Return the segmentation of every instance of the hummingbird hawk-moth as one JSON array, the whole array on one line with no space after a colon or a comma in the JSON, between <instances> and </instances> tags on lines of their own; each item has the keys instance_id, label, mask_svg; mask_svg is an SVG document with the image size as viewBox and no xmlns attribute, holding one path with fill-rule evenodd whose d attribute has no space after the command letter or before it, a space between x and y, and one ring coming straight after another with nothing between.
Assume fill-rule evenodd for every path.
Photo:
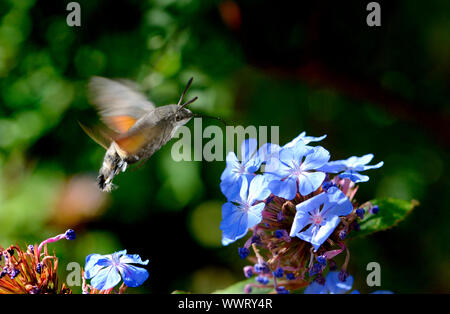
<instances>
[{"instance_id":1,"label":"hummingbird hawk-moth","mask_svg":"<svg viewBox=\"0 0 450 314\"><path fill-rule=\"evenodd\" d=\"M113 80L101 77L93 77L88 84L88 98L98 111L101 118L108 128L104 130L100 129L96 130L90 129L80 123L84 131L95 141L107 150L97 178L98 187L103 191L110 192L114 186L111 181L120 171L124 172L129 164L148 159L172 138L177 129L188 122L195 115L185 107L195 101L197 96L182 104L183 99L194 79L190 79L177 104L173 104L156 107L128 81Z\"/></svg>"}]
</instances>

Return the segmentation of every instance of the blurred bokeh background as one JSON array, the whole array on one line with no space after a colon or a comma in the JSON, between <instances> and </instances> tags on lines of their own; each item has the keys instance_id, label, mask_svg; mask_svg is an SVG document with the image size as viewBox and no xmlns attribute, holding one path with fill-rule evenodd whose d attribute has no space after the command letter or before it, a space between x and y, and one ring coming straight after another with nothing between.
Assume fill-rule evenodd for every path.
<instances>
[{"instance_id":1,"label":"blurred bokeh background","mask_svg":"<svg viewBox=\"0 0 450 314\"><path fill-rule=\"evenodd\" d=\"M65 266L74 260L84 265L85 256L91 253L107 254L124 248L149 260L150 279L140 288L128 290L135 293L169 293L175 289L207 293L243 279L242 262L236 252L243 240L223 248L220 243L221 204L225 201L219 190L220 175L226 162L174 162L170 156L171 142L139 169L130 169L114 181L120 187L110 194L100 193L93 182L104 156L104 150L85 135L76 121L94 125L98 118L86 98L86 82L94 75L135 80L158 106L175 102L189 77L196 78L189 95L199 95L199 100L191 106L194 111L222 117L233 125L280 125L280 142L285 143L304 130L310 135L329 134L321 144L331 152L333 160L374 152L376 162L384 160L384 167L370 172L370 181L361 186L357 196L361 201L387 196L419 200L421 205L397 228L351 242L350 271L356 279L354 287L363 292L372 291L365 284L367 262L378 261L382 268L382 288L401 293L450 293L450 215L449 182L446 178L450 140L450 25L448 1L379 1L382 11L382 27L366 26L366 1L298 1L294 2L260 1L129 0L111 1L81 0L81 27L69 27L66 23L68 1L1 0L0 5L0 245L35 243L73 227L77 233L76 242L63 241L50 245L59 255L61 276L66 276ZM213 120L204 120L202 125L214 124L222 126Z\"/></svg>"}]
</instances>

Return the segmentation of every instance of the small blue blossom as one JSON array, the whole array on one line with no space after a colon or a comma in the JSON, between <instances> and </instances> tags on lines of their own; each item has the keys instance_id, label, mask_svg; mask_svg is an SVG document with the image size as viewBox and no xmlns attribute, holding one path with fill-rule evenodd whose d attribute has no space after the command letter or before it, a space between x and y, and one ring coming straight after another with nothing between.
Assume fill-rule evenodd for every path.
<instances>
[{"instance_id":1,"label":"small blue blossom","mask_svg":"<svg viewBox=\"0 0 450 314\"><path fill-rule=\"evenodd\" d=\"M286 231L284 230L276 230L275 233L275 237L279 239L285 236Z\"/></svg>"},{"instance_id":2,"label":"small blue blossom","mask_svg":"<svg viewBox=\"0 0 450 314\"><path fill-rule=\"evenodd\" d=\"M222 221L220 227L223 233L222 238L222 244L227 245L246 235L248 229L260 223L262 219L262 212L265 206L265 202L262 202L255 204L255 202L263 200L269 196L270 192L267 187L267 183L265 179L262 175L256 175L248 185L246 178L243 178L239 197L232 202L225 203L222 208Z\"/></svg>"},{"instance_id":3,"label":"small blue blossom","mask_svg":"<svg viewBox=\"0 0 450 314\"><path fill-rule=\"evenodd\" d=\"M325 256L321 255L317 257L317 260L320 265L325 266L326 266L327 262L327 260Z\"/></svg>"},{"instance_id":4,"label":"small blue blossom","mask_svg":"<svg viewBox=\"0 0 450 314\"><path fill-rule=\"evenodd\" d=\"M289 290L288 290L283 286L278 286L276 289L277 294L289 294Z\"/></svg>"},{"instance_id":5,"label":"small blue blossom","mask_svg":"<svg viewBox=\"0 0 450 314\"><path fill-rule=\"evenodd\" d=\"M319 188L326 177L325 173L317 170L328 162L330 155L328 151L322 147L310 147L299 141L295 146L282 149L279 154L279 158L272 158L267 162L265 170L265 175L270 182L269 187L270 191L275 195L290 200L294 198L297 192L304 196L313 192Z\"/></svg>"},{"instance_id":6,"label":"small blue blossom","mask_svg":"<svg viewBox=\"0 0 450 314\"><path fill-rule=\"evenodd\" d=\"M315 275L321 272L323 269L322 265L318 264L320 263L315 263L311 268L309 274L311 276Z\"/></svg>"},{"instance_id":7,"label":"small blue blossom","mask_svg":"<svg viewBox=\"0 0 450 314\"><path fill-rule=\"evenodd\" d=\"M362 208L358 208L355 212L357 216L361 219L364 219L365 210Z\"/></svg>"},{"instance_id":8,"label":"small blue blossom","mask_svg":"<svg viewBox=\"0 0 450 314\"><path fill-rule=\"evenodd\" d=\"M292 273L288 273L287 275L286 273L286 278L289 280L294 280L295 279L295 275Z\"/></svg>"},{"instance_id":9,"label":"small blue blossom","mask_svg":"<svg viewBox=\"0 0 450 314\"><path fill-rule=\"evenodd\" d=\"M347 292L351 290L353 283L353 277L349 275L345 282L343 282L338 279L339 273L338 271L330 271L327 275L325 280L325 284L322 284L316 281L314 281L304 290L304 294L342 294Z\"/></svg>"},{"instance_id":10,"label":"small blue blossom","mask_svg":"<svg viewBox=\"0 0 450 314\"><path fill-rule=\"evenodd\" d=\"M126 254L126 250L122 250L109 255L91 254L86 257L86 261L84 277L91 280L90 285L99 290L104 290L112 288L118 284L122 278L126 286L131 287L135 287L139 286L147 279L149 275L146 269L132 265L133 264L147 265L149 260L142 261L139 255L135 254L134 255Z\"/></svg>"},{"instance_id":11,"label":"small blue blossom","mask_svg":"<svg viewBox=\"0 0 450 314\"><path fill-rule=\"evenodd\" d=\"M345 160L331 161L323 166L318 170L324 171L330 173L339 173L339 177L343 179L347 178L356 183L369 181L369 177L365 175L360 174L359 172L371 169L374 169L382 167L384 163L382 161L375 165L366 165L373 159L374 155L372 154L368 154L360 157L353 156Z\"/></svg>"},{"instance_id":12,"label":"small blue blossom","mask_svg":"<svg viewBox=\"0 0 450 314\"><path fill-rule=\"evenodd\" d=\"M380 206L376 205L372 207L370 211L372 214L377 214L379 211L379 207Z\"/></svg>"},{"instance_id":13,"label":"small blue blossom","mask_svg":"<svg viewBox=\"0 0 450 314\"><path fill-rule=\"evenodd\" d=\"M241 259L245 259L249 254L250 253L248 249L244 247L238 249L239 255Z\"/></svg>"},{"instance_id":14,"label":"small blue blossom","mask_svg":"<svg viewBox=\"0 0 450 314\"><path fill-rule=\"evenodd\" d=\"M333 187L326 192L323 192L311 198L296 205L296 213L290 234L291 237L296 236L303 240L311 243L316 251L321 245L331 234L340 222L339 216L344 216L349 214L352 212L353 208L352 204L345 194L337 188ZM304 228L309 225L311 226L304 231L303 230Z\"/></svg>"},{"instance_id":15,"label":"small blue blossom","mask_svg":"<svg viewBox=\"0 0 450 314\"><path fill-rule=\"evenodd\" d=\"M284 276L284 272L283 268L280 267L276 269L273 273L274 276L278 278L282 278Z\"/></svg>"},{"instance_id":16,"label":"small blue blossom","mask_svg":"<svg viewBox=\"0 0 450 314\"><path fill-rule=\"evenodd\" d=\"M244 272L244 276L247 278L251 278L253 275L253 267L251 266L245 266L243 270Z\"/></svg>"},{"instance_id":17,"label":"small blue blossom","mask_svg":"<svg viewBox=\"0 0 450 314\"><path fill-rule=\"evenodd\" d=\"M345 240L345 239L347 235L347 234L346 230L341 230L339 233L339 239L344 240Z\"/></svg>"},{"instance_id":18,"label":"small blue blossom","mask_svg":"<svg viewBox=\"0 0 450 314\"><path fill-rule=\"evenodd\" d=\"M256 278L256 281L264 285L268 284L270 280L267 277L260 275Z\"/></svg>"},{"instance_id":19,"label":"small blue blossom","mask_svg":"<svg viewBox=\"0 0 450 314\"><path fill-rule=\"evenodd\" d=\"M246 285L244 288L244 293L251 293L252 291L252 289L251 285L247 284L249 285Z\"/></svg>"},{"instance_id":20,"label":"small blue blossom","mask_svg":"<svg viewBox=\"0 0 450 314\"><path fill-rule=\"evenodd\" d=\"M256 273L268 273L270 270L268 266L265 262L261 262L263 263L258 263L254 265L254 269Z\"/></svg>"},{"instance_id":21,"label":"small blue blossom","mask_svg":"<svg viewBox=\"0 0 450 314\"><path fill-rule=\"evenodd\" d=\"M65 238L68 240L75 240L76 236L75 231L71 229L68 229L65 233Z\"/></svg>"},{"instance_id":22,"label":"small blue blossom","mask_svg":"<svg viewBox=\"0 0 450 314\"><path fill-rule=\"evenodd\" d=\"M39 274L41 274L43 266L43 265L42 263L38 263L36 266L36 272Z\"/></svg>"},{"instance_id":23,"label":"small blue blossom","mask_svg":"<svg viewBox=\"0 0 450 314\"><path fill-rule=\"evenodd\" d=\"M247 139L242 142L241 147L241 161L239 161L235 153L231 152L228 153L226 159L226 167L221 176L221 180L220 187L222 192L230 202L238 197L242 181L245 177L249 182L260 167L261 163L257 149L257 139Z\"/></svg>"},{"instance_id":24,"label":"small blue blossom","mask_svg":"<svg viewBox=\"0 0 450 314\"><path fill-rule=\"evenodd\" d=\"M9 275L11 279L12 280L16 278L20 273L20 270L15 268L14 268L10 270Z\"/></svg>"}]
</instances>

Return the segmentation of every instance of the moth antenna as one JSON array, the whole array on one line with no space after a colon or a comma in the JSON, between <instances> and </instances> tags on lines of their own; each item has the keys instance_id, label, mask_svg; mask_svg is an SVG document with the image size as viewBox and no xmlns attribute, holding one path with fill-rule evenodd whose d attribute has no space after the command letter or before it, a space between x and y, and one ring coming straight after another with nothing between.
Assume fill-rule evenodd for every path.
<instances>
[{"instance_id":1,"label":"moth antenna","mask_svg":"<svg viewBox=\"0 0 450 314\"><path fill-rule=\"evenodd\" d=\"M180 110L190 104L197 100L198 98L196 95L195 97L188 101L182 105L181 104L178 110Z\"/></svg>"},{"instance_id":2,"label":"moth antenna","mask_svg":"<svg viewBox=\"0 0 450 314\"><path fill-rule=\"evenodd\" d=\"M179 100L178 105L181 105L182 102L184 97L191 85L193 81L193 77L191 77L188 82Z\"/></svg>"},{"instance_id":3,"label":"moth antenna","mask_svg":"<svg viewBox=\"0 0 450 314\"><path fill-rule=\"evenodd\" d=\"M198 117L214 119L219 121L225 125L226 126L228 126L227 122L223 119L219 117L210 116L201 114L194 114L194 117Z\"/></svg>"}]
</instances>

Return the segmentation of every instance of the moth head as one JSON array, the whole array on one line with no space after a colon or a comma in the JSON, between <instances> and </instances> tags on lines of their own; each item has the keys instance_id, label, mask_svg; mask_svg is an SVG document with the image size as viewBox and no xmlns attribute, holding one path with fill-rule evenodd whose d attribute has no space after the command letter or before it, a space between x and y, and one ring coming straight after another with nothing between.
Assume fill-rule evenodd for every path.
<instances>
[{"instance_id":1,"label":"moth head","mask_svg":"<svg viewBox=\"0 0 450 314\"><path fill-rule=\"evenodd\" d=\"M189 121L194 115L189 109L185 108L177 108L176 112L175 113L175 120L176 124L181 125L183 125Z\"/></svg>"}]
</instances>

